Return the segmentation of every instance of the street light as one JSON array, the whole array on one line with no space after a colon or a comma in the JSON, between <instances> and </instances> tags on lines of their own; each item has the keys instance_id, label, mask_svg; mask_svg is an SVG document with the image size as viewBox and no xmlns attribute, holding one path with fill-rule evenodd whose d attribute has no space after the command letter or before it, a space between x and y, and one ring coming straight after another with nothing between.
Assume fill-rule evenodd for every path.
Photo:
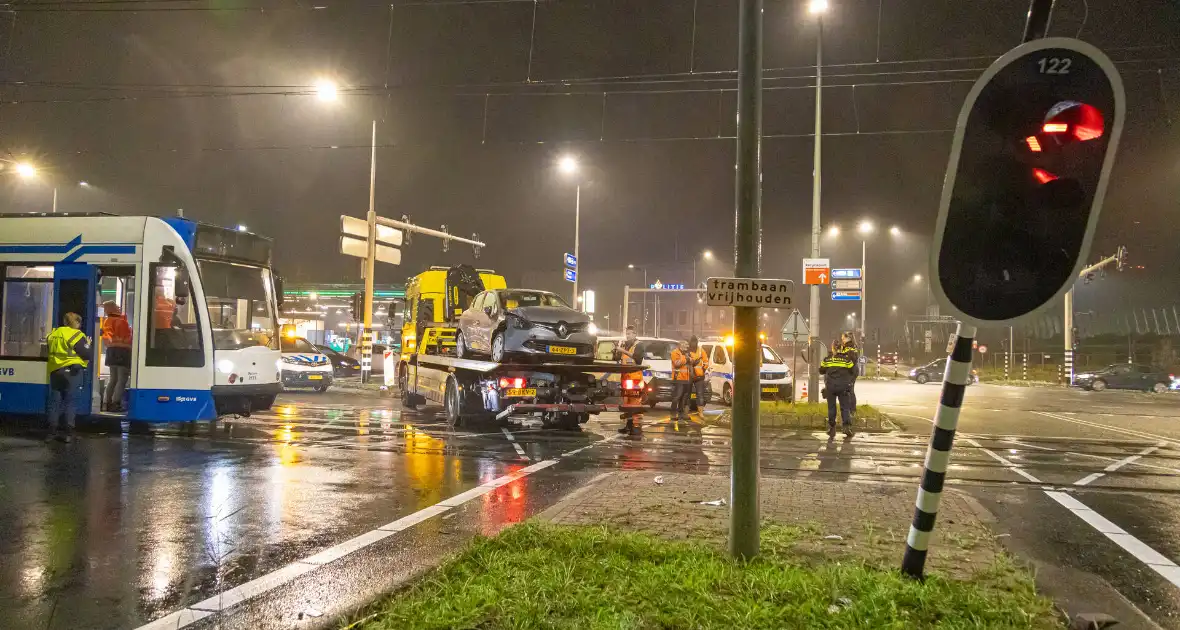
<instances>
[{"instance_id":1,"label":"street light","mask_svg":"<svg viewBox=\"0 0 1180 630\"><path fill-rule=\"evenodd\" d=\"M581 259L580 258L580 181L576 181L575 212L574 256L577 261L573 283L573 292L575 301L578 296L578 276L580 272ZM564 175L572 177L578 173L579 169L579 165L577 159L571 155L566 155L559 158L557 165L559 171Z\"/></svg>"},{"instance_id":2,"label":"street light","mask_svg":"<svg viewBox=\"0 0 1180 630\"><path fill-rule=\"evenodd\" d=\"M335 82L328 80L318 80L315 84L316 95L319 100L325 102L336 101L338 97L338 88Z\"/></svg>"},{"instance_id":3,"label":"street light","mask_svg":"<svg viewBox=\"0 0 1180 630\"><path fill-rule=\"evenodd\" d=\"M703 254L702 255L705 260L712 260L713 258L713 253L709 250L704 250Z\"/></svg>"},{"instance_id":4,"label":"street light","mask_svg":"<svg viewBox=\"0 0 1180 630\"><path fill-rule=\"evenodd\" d=\"M15 165L15 170L18 175L23 178L29 179L37 176L38 170L35 166L27 162L20 162Z\"/></svg>"},{"instance_id":5,"label":"street light","mask_svg":"<svg viewBox=\"0 0 1180 630\"><path fill-rule=\"evenodd\" d=\"M91 186L88 182L84 181L79 181L79 186L84 188L88 188Z\"/></svg>"},{"instance_id":6,"label":"street light","mask_svg":"<svg viewBox=\"0 0 1180 630\"><path fill-rule=\"evenodd\" d=\"M920 274L915 274L913 277L913 282L916 283L920 283L922 280L922 275Z\"/></svg>"},{"instance_id":7,"label":"street light","mask_svg":"<svg viewBox=\"0 0 1180 630\"><path fill-rule=\"evenodd\" d=\"M837 237L840 233L840 228L836 225L832 225L828 230L828 236L833 237Z\"/></svg>"},{"instance_id":8,"label":"street light","mask_svg":"<svg viewBox=\"0 0 1180 630\"><path fill-rule=\"evenodd\" d=\"M892 226L889 231L892 236L900 236L901 232L900 228L897 226Z\"/></svg>"},{"instance_id":9,"label":"street light","mask_svg":"<svg viewBox=\"0 0 1180 630\"><path fill-rule=\"evenodd\" d=\"M822 139L822 82L823 16L829 8L828 0L811 0L807 9L816 19L816 27L815 90L814 94L815 110L813 145L813 183L811 237L811 258L820 258L821 209L822 183L821 175ZM819 357L820 289L819 285L811 285L809 296L810 321L813 323L810 329L808 348L808 359L811 365L818 365ZM808 388L810 402L818 401L819 384L818 371L811 369L809 376Z\"/></svg>"},{"instance_id":10,"label":"street light","mask_svg":"<svg viewBox=\"0 0 1180 630\"><path fill-rule=\"evenodd\" d=\"M647 293L645 290L642 294L642 313L641 328L640 335L647 335L647 324L648 316L646 300ZM637 268L642 269L644 278L643 287L644 289L648 289L647 266L641 266ZM628 264L628 269L633 270L637 269L636 265L632 264ZM627 322L625 321L621 323L625 330Z\"/></svg>"},{"instance_id":11,"label":"street light","mask_svg":"<svg viewBox=\"0 0 1180 630\"><path fill-rule=\"evenodd\" d=\"M693 282L692 289L698 290L697 267L698 257L693 259ZM694 308L692 315L691 330L694 335L696 334L696 327L698 312L699 309ZM698 258L708 261L712 261L714 257L712 251L708 249L702 251L701 256ZM698 303L701 303L698 293Z\"/></svg>"},{"instance_id":12,"label":"street light","mask_svg":"<svg viewBox=\"0 0 1180 630\"><path fill-rule=\"evenodd\" d=\"M868 220L862 220L858 225L858 232L863 235L868 235L874 232L875 228L874 224Z\"/></svg>"}]
</instances>

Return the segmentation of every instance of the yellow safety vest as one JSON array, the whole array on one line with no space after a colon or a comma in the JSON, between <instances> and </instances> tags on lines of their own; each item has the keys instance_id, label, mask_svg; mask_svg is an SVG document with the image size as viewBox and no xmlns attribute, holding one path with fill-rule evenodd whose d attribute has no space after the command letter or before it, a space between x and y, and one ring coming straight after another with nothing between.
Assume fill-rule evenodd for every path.
<instances>
[{"instance_id":1,"label":"yellow safety vest","mask_svg":"<svg viewBox=\"0 0 1180 630\"><path fill-rule=\"evenodd\" d=\"M47 338L48 351L47 368L50 373L72 365L87 366L87 361L79 356L72 347L85 336L82 331L66 326L54 328Z\"/></svg>"}]
</instances>

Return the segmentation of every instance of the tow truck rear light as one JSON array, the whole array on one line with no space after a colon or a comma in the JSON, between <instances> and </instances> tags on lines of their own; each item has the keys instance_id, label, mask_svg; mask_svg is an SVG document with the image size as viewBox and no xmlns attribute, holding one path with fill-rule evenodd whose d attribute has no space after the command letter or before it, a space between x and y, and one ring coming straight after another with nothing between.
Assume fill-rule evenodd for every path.
<instances>
[{"instance_id":1,"label":"tow truck rear light","mask_svg":"<svg viewBox=\"0 0 1180 630\"><path fill-rule=\"evenodd\" d=\"M635 379L624 379L623 384L623 389L628 390L639 390L643 389L643 381Z\"/></svg>"},{"instance_id":2,"label":"tow truck rear light","mask_svg":"<svg viewBox=\"0 0 1180 630\"><path fill-rule=\"evenodd\" d=\"M523 388L525 385L525 379L522 377L511 378L503 377L499 379L499 385L501 389L512 388Z\"/></svg>"}]
</instances>

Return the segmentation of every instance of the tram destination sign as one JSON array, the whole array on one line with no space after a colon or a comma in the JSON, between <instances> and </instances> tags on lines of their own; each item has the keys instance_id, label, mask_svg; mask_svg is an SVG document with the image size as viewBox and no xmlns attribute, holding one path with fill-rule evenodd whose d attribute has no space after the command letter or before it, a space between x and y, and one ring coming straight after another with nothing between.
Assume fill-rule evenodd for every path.
<instances>
[{"instance_id":1,"label":"tram destination sign","mask_svg":"<svg viewBox=\"0 0 1180 630\"><path fill-rule=\"evenodd\" d=\"M712 306L733 306L737 307L774 308L791 307L794 284L793 280L777 279L712 277L707 280L706 291L707 305Z\"/></svg>"}]
</instances>

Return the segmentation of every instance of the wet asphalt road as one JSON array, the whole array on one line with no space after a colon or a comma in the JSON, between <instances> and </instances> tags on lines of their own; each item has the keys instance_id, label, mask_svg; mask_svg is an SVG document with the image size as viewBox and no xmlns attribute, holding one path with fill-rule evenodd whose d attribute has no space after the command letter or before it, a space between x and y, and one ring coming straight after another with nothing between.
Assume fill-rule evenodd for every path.
<instances>
[{"instance_id":1,"label":"wet asphalt road","mask_svg":"<svg viewBox=\"0 0 1180 630\"><path fill-rule=\"evenodd\" d=\"M134 628L157 619L172 627L314 627L421 570L477 534L488 534L531 516L604 472L621 468L728 474L728 429L668 420L666 410L652 413L642 440L616 439L617 417L596 418L577 432L550 431L531 426L478 426L451 431L429 411L403 413L391 400L364 393L333 390L327 394L287 393L270 413L194 428L164 427L148 435L88 435L73 445L46 445L12 432L0 433L0 586L4 628ZM1097 585L1122 595L1164 627L1180 629L1180 588L1132 554L1046 493L1061 490L1172 563L1180 560L1180 396L982 386L969 389L950 475L953 483L978 497L996 516L1012 547L1076 589ZM829 443L822 434L762 432L762 473L846 482L917 482L939 387L902 382L860 382L857 396L890 412L900 430ZM356 536L370 536L340 559L335 556Z\"/></svg>"}]
</instances>

